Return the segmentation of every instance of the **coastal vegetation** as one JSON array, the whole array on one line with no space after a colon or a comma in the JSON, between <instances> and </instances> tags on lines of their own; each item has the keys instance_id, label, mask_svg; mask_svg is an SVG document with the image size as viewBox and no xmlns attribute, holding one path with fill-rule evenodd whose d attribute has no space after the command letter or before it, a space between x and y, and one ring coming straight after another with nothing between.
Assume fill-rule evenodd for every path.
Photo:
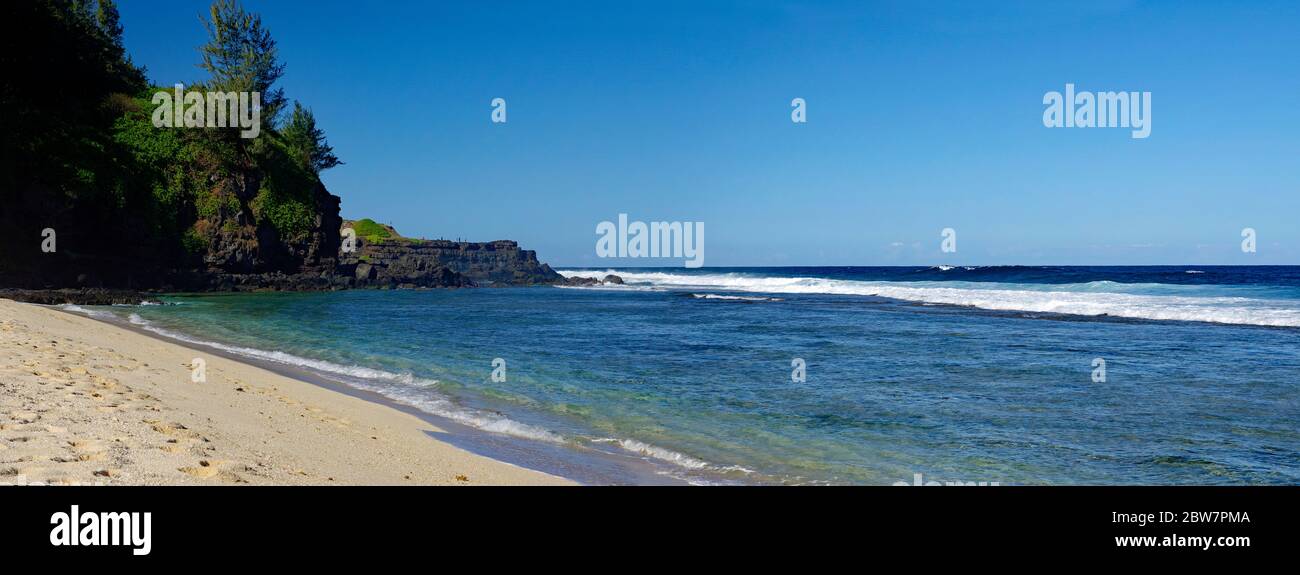
<instances>
[{"instance_id":1,"label":"coastal vegetation","mask_svg":"<svg viewBox=\"0 0 1300 575\"><path fill-rule=\"evenodd\" d=\"M379 224L373 220L368 218L365 218L352 222L352 227L358 236L372 243L377 243L384 240L396 238L400 236L393 228Z\"/></svg>"},{"instance_id":2,"label":"coastal vegetation","mask_svg":"<svg viewBox=\"0 0 1300 575\"><path fill-rule=\"evenodd\" d=\"M5 295L32 301L118 302L131 299L130 290L198 291L219 290L327 290L360 287L456 287L561 283L566 280L514 242L450 242L408 238L368 218L344 224L339 199L322 184L320 173L341 164L309 106L287 96L278 83L285 70L274 39L258 15L245 11L236 0L214 0L202 21L208 40L197 48L196 61L206 76L184 86L173 79L151 82L145 69L132 61L122 42L123 30L114 0L34 0L0 4L0 20L31 32L22 47L8 46L0 55L5 73L0 79L0 224L10 241L0 253L0 288L12 288ZM342 253L341 228L354 226L360 249ZM213 101L230 103L226 111L239 110L238 123L223 121ZM245 102L261 102L246 116Z\"/></svg>"},{"instance_id":3,"label":"coastal vegetation","mask_svg":"<svg viewBox=\"0 0 1300 575\"><path fill-rule=\"evenodd\" d=\"M236 130L209 128L161 129L151 123L152 95L171 87L151 85L145 69L133 63L122 43L123 30L114 0L38 0L4 4L3 19L29 32L22 47L7 47L1 56L5 73L0 91L0 153L0 221L16 240L0 257L0 280L9 285L144 285L168 269L213 269L231 272L292 272L314 264L328 267L337 250L338 198L330 195L320 181L320 172L341 164L308 106L289 101L277 82L284 72L274 40L258 16L244 10L236 0L215 0L203 20L209 40L197 49L198 63L207 76L192 83L190 89L225 92L259 92L262 99L260 137L244 140ZM58 251L43 253L37 240L45 228L58 232Z\"/></svg>"}]
</instances>

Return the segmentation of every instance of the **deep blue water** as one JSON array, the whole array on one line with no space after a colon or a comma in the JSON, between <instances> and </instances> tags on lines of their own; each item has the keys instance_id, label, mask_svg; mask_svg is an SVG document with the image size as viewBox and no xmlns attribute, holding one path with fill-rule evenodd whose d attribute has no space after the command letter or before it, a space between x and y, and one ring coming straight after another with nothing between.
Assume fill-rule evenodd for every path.
<instances>
[{"instance_id":1,"label":"deep blue water","mask_svg":"<svg viewBox=\"0 0 1300 575\"><path fill-rule=\"evenodd\" d=\"M564 444L574 450L608 450L646 458L671 475L700 481L885 484L914 479L1022 484L1300 484L1300 267L1185 267L801 268L615 270L629 285L603 288L540 288L176 296L164 299L176 305L110 309L135 323L272 361L304 365L334 378L485 430ZM791 381L793 359L806 362L806 382ZM493 359L505 360L505 382L492 381ZM1095 358L1105 360L1105 382L1093 382ZM604 275L604 270L565 274Z\"/></svg>"}]
</instances>

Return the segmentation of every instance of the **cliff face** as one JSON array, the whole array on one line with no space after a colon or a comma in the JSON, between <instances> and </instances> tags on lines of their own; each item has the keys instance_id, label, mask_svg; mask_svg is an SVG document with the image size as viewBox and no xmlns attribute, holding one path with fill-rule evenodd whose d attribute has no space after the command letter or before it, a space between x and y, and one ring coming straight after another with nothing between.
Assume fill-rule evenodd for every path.
<instances>
[{"instance_id":1,"label":"cliff face","mask_svg":"<svg viewBox=\"0 0 1300 575\"><path fill-rule=\"evenodd\" d=\"M307 190L308 224L304 230L291 234L278 229L268 217L256 218L253 206L256 201L257 175L252 173L242 184L235 177L228 180L219 194L226 199L224 208L198 220L193 227L197 235L206 245L202 251L202 266L206 271L216 274L308 273L313 274L334 270L341 240L336 232L342 221L339 215L340 197L330 194L318 181Z\"/></svg>"},{"instance_id":2,"label":"cliff face","mask_svg":"<svg viewBox=\"0 0 1300 575\"><path fill-rule=\"evenodd\" d=\"M369 239L362 237L357 240L357 251L341 256L339 264L340 274L351 278L355 287L486 287L554 284L565 279L547 265L538 261L534 250L521 250L516 242L507 240L488 242L461 242L399 238Z\"/></svg>"},{"instance_id":3,"label":"cliff face","mask_svg":"<svg viewBox=\"0 0 1300 575\"><path fill-rule=\"evenodd\" d=\"M565 278L537 259L535 251L520 249L516 241L462 242L406 238L384 225L385 237L361 235L356 238L355 250L340 254L342 230L364 226L338 218L338 197L324 193L320 198L323 209L311 234L295 242L282 242L272 234L269 242L246 236L238 230L215 235L211 245L228 247L208 254L207 260L218 264L207 269L178 274L175 283L180 289L230 291L271 290L330 290L356 288L390 288L395 289L522 286L564 284ZM338 229L340 233L325 233L325 229ZM278 262L286 267L275 267L271 262ZM269 252L280 256L266 257Z\"/></svg>"},{"instance_id":4,"label":"cliff face","mask_svg":"<svg viewBox=\"0 0 1300 575\"><path fill-rule=\"evenodd\" d=\"M341 254L341 230L353 225L339 217L340 199L318 184L311 192L310 228L287 238L265 218L256 218L238 177L216 185L229 195L225 209L195 219L192 228L199 246L190 265L177 266L156 258L141 257L124 247L130 258L94 252L101 239L87 234L68 233L59 237L59 250L27 265L0 265L0 286L48 290L117 288L174 291L333 290L355 288L428 288L523 286L565 283L564 277L537 259L535 251L521 249L515 241L465 242L404 238L392 231L392 237L357 237L355 251ZM74 220L59 229L78 230ZM88 295L79 301L94 303ZM66 293L57 296L74 302Z\"/></svg>"},{"instance_id":5,"label":"cliff face","mask_svg":"<svg viewBox=\"0 0 1300 575\"><path fill-rule=\"evenodd\" d=\"M40 255L33 240L21 265L5 265L8 258L0 256L0 287L43 289L79 288L84 289L118 288L175 291L333 290L355 288L417 288L527 286L565 283L565 278L513 241L461 242L404 238L388 227L392 237L358 236L354 252L341 254L341 230L353 226L339 216L340 199L318 183L310 191L310 227L287 238L265 217L256 217L248 188L256 186L256 174L246 180L236 177L214 183L224 207L206 216L180 213L173 216L180 220L192 217L196 252L188 266L134 252L127 242L119 256L96 248L103 243L101 236L75 233L80 229L76 217L59 226L59 252ZM34 229L29 236L40 238Z\"/></svg>"},{"instance_id":6,"label":"cliff face","mask_svg":"<svg viewBox=\"0 0 1300 575\"><path fill-rule=\"evenodd\" d=\"M318 180L298 191L305 195L299 205L304 208L301 229L289 231L276 226L271 217L258 217L258 191L261 187L261 176L256 171L215 181L212 193L219 208L197 216L192 227L196 254L190 265L175 268L160 275L158 287L186 291L271 289L276 290L314 290L346 288L350 285L336 276L340 239L336 231L342 222L339 215L340 197L330 194Z\"/></svg>"}]
</instances>

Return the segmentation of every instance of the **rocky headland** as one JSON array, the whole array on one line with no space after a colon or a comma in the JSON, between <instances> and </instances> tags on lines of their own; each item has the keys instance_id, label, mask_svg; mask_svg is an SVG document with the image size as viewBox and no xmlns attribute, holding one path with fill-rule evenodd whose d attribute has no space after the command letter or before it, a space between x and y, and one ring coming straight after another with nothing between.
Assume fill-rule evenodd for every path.
<instances>
[{"instance_id":1,"label":"rocky headland","mask_svg":"<svg viewBox=\"0 0 1300 575\"><path fill-rule=\"evenodd\" d=\"M340 214L341 199L326 189L320 173L341 164L308 106L289 100L275 84L283 70L269 36L253 43L251 30L262 31L259 17L225 2L213 6L205 51L230 57L202 61L207 75L195 84L220 91L236 78L268 96L258 137L244 140L237 131L164 127L152 121L156 93L170 93L171 78L156 86L126 53L116 9L111 2L7 2L4 20L32 33L24 50L4 54L6 74L0 77L0 229L5 230L0 262L0 297L44 303L131 303L156 292L176 292L525 286L567 283L563 277L513 241L463 242L409 238L368 219L345 223ZM344 246L345 230L355 234Z\"/></svg>"}]
</instances>

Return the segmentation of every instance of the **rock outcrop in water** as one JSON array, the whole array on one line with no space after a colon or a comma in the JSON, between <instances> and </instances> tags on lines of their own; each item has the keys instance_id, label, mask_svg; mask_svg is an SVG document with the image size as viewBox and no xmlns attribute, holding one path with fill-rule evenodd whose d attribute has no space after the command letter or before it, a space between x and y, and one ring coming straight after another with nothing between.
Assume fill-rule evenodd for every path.
<instances>
[{"instance_id":1,"label":"rock outcrop in water","mask_svg":"<svg viewBox=\"0 0 1300 575\"><path fill-rule=\"evenodd\" d=\"M620 276L612 274L607 274L603 278L599 278L580 276L568 277L563 281L563 285L583 287L606 285L624 285L624 280Z\"/></svg>"}]
</instances>

